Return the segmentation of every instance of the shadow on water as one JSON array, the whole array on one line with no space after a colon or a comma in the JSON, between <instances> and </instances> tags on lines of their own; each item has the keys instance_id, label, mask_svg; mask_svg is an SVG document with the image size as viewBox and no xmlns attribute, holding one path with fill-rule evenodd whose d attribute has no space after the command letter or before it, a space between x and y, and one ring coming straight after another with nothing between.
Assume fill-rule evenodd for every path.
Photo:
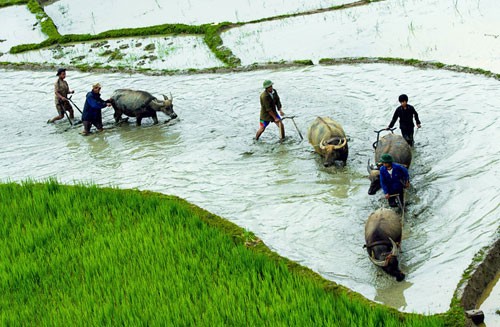
<instances>
[{"instance_id":1,"label":"shadow on water","mask_svg":"<svg viewBox=\"0 0 500 327\"><path fill-rule=\"evenodd\" d=\"M14 120L0 129L0 138L10 141L2 143L0 180L43 179L54 176L63 183L92 182L97 184L148 190L180 196L255 233L272 249L369 298L409 312L433 313L446 311L461 275L479 249L489 243L498 225L498 183L493 176L499 175L500 147L499 140L500 105L491 99L500 98L498 81L478 76L377 64L299 68L239 73L184 76L152 76L69 72L67 80L71 88L77 90L73 98L80 105L91 81L100 80L106 87L103 98L108 98L113 89L128 87L147 90L156 95L173 92L179 118L164 124L153 125L147 120L139 128L134 121L113 128L112 110L103 113L106 132L85 137L78 134L80 128L67 129L66 122L48 125L44 122L55 114L52 90L54 73L1 71L0 94L6 104L2 109L4 117L17 117L23 112L22 120ZM397 96L403 92L409 94L410 102L419 112L423 126L416 136L416 146L410 172L412 187L408 192L408 206L404 226L401 267L407 275L406 281L399 284L372 265L363 248L365 221L371 212L386 204L380 192L373 196L367 194L369 184L366 167L367 159L373 159L374 130L387 126L397 104ZM347 167L326 167L307 141L300 139L293 124L285 122L287 138L280 144L277 128L269 127L258 142L253 141L259 122L261 81L272 78L281 96L285 113L296 116L295 121L304 136L316 116L330 116L342 125L350 140ZM35 105L23 110L17 99L24 94L30 94ZM221 85L234 85L228 95L221 91ZM159 113L161 123L169 118Z\"/></svg>"},{"instance_id":2,"label":"shadow on water","mask_svg":"<svg viewBox=\"0 0 500 327\"><path fill-rule=\"evenodd\" d=\"M404 295L404 291L412 286L412 283L405 281L396 284L392 283L381 283L376 289L376 294L373 300L380 302L398 309L399 310L404 310L407 305L406 300Z\"/></svg>"}]
</instances>

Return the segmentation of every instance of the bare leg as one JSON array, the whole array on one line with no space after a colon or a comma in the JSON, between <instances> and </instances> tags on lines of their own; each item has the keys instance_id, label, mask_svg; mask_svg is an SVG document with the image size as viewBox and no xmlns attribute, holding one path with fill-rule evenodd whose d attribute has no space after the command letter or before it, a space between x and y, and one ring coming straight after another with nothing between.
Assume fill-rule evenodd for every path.
<instances>
[{"instance_id":1,"label":"bare leg","mask_svg":"<svg viewBox=\"0 0 500 327\"><path fill-rule=\"evenodd\" d=\"M256 134L256 140L258 140L264 131L265 131L266 127L261 126L258 130Z\"/></svg>"},{"instance_id":2,"label":"bare leg","mask_svg":"<svg viewBox=\"0 0 500 327\"><path fill-rule=\"evenodd\" d=\"M91 122L89 121L83 121L83 126L84 128L82 132L80 133L83 135L89 135L90 133L91 126Z\"/></svg>"},{"instance_id":3,"label":"bare leg","mask_svg":"<svg viewBox=\"0 0 500 327\"><path fill-rule=\"evenodd\" d=\"M48 120L47 123L54 123L56 121L64 118L64 115L60 115L53 117L54 118Z\"/></svg>"}]
</instances>

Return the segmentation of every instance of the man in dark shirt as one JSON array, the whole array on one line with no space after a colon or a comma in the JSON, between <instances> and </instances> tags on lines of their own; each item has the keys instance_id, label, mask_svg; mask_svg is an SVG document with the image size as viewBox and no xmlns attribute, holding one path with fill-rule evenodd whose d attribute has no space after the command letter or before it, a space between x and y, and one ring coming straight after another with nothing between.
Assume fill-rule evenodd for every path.
<instances>
[{"instance_id":1,"label":"man in dark shirt","mask_svg":"<svg viewBox=\"0 0 500 327\"><path fill-rule=\"evenodd\" d=\"M392 119L387 129L388 130L393 127L399 117L400 123L400 127L402 135L411 147L414 142L413 138L414 128L413 117L415 117L417 128L421 128L421 123L419 119L418 114L414 108L414 107L408 104L408 97L405 93L399 96L399 102L402 104L395 111Z\"/></svg>"},{"instance_id":2,"label":"man in dark shirt","mask_svg":"<svg viewBox=\"0 0 500 327\"><path fill-rule=\"evenodd\" d=\"M273 122L277 125L280 130L280 140L283 140L285 136L285 132L284 127L281 116L284 116L280 99L277 92L273 87L273 83L269 80L265 80L263 84L264 90L260 96L261 111L260 112L260 126L256 134L255 140L258 140L261 135L265 130L268 125Z\"/></svg>"}]
</instances>

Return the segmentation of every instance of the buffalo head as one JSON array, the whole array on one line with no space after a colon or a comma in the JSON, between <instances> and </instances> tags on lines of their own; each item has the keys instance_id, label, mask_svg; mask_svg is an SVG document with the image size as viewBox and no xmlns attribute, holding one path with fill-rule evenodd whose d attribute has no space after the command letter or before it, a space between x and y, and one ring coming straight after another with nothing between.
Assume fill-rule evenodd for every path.
<instances>
[{"instance_id":1,"label":"buffalo head","mask_svg":"<svg viewBox=\"0 0 500 327\"><path fill-rule=\"evenodd\" d=\"M369 175L370 185L368 192L369 195L373 195L381 188L380 179L380 171L378 166L374 166L370 164L370 160L368 160L367 170Z\"/></svg>"},{"instance_id":2,"label":"buffalo head","mask_svg":"<svg viewBox=\"0 0 500 327\"><path fill-rule=\"evenodd\" d=\"M164 113L173 119L177 118L177 114L173 111L173 99L172 94L170 99L165 95L163 95L164 99L163 101L157 99L153 99L150 104L151 108L156 111L160 111Z\"/></svg>"},{"instance_id":3,"label":"buffalo head","mask_svg":"<svg viewBox=\"0 0 500 327\"><path fill-rule=\"evenodd\" d=\"M319 145L321 150L324 155L325 160L323 164L326 167L333 165L336 160L341 160L345 162L347 158L347 137L334 137L328 140L322 139Z\"/></svg>"},{"instance_id":4,"label":"buffalo head","mask_svg":"<svg viewBox=\"0 0 500 327\"><path fill-rule=\"evenodd\" d=\"M389 237L391 245L385 244L380 244L369 246L368 250L370 259L375 265L381 267L384 271L390 275L395 277L397 281L402 281L405 279L405 275L399 268L399 260L398 262L399 249L398 245Z\"/></svg>"}]
</instances>

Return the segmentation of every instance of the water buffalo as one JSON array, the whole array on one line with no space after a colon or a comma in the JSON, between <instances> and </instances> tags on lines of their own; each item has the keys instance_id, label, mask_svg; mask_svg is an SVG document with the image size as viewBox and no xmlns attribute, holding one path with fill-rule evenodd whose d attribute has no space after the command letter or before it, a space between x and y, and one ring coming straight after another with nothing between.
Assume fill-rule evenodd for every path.
<instances>
[{"instance_id":1,"label":"water buffalo","mask_svg":"<svg viewBox=\"0 0 500 327\"><path fill-rule=\"evenodd\" d=\"M348 147L346 135L341 125L329 117L317 117L308 129L308 138L309 142L317 153L324 157L324 166L327 167L332 165L337 160L342 161L345 166L348 155Z\"/></svg>"},{"instance_id":2,"label":"water buffalo","mask_svg":"<svg viewBox=\"0 0 500 327\"><path fill-rule=\"evenodd\" d=\"M365 225L365 244L370 260L377 266L381 267L388 274L395 277L397 281L403 281L406 275L399 270L399 263L398 258L400 247L402 232L402 226L400 216L392 210L383 208L377 210L370 215Z\"/></svg>"},{"instance_id":3,"label":"water buffalo","mask_svg":"<svg viewBox=\"0 0 500 327\"><path fill-rule=\"evenodd\" d=\"M167 96L163 95L164 99L163 101L159 100L149 93L145 91L125 89L119 89L114 91L110 99L113 107L115 111L114 116L116 122L119 122L122 114L131 117L136 117L136 125L140 127L142 118L147 117L152 117L154 124L158 124L157 112L161 111L173 119L177 117L176 113L173 111L172 96L169 100Z\"/></svg>"},{"instance_id":4,"label":"water buffalo","mask_svg":"<svg viewBox=\"0 0 500 327\"><path fill-rule=\"evenodd\" d=\"M375 151L375 162L378 163L382 154L387 153L393 157L395 162L409 168L412 158L411 148L402 136L390 133L384 136L374 143ZM369 174L370 184L368 192L369 195L373 195L381 188L380 181L380 174L379 167L371 165L369 161L367 168Z\"/></svg>"}]
</instances>

